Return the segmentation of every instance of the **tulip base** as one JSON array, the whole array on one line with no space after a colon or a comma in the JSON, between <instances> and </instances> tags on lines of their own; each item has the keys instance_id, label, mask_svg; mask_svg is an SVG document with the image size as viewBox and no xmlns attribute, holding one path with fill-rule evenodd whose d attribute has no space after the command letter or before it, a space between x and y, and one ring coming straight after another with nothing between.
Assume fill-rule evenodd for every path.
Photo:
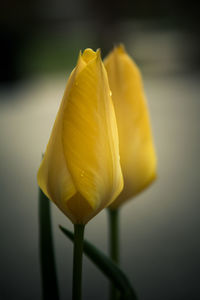
<instances>
[{"instance_id":1,"label":"tulip base","mask_svg":"<svg viewBox=\"0 0 200 300\"><path fill-rule=\"evenodd\" d=\"M74 247L73 266L73 280L72 295L72 299L75 300L81 300L82 298L82 263L83 245L84 233L84 229L85 225L79 224L75 224L74 227Z\"/></svg>"}]
</instances>

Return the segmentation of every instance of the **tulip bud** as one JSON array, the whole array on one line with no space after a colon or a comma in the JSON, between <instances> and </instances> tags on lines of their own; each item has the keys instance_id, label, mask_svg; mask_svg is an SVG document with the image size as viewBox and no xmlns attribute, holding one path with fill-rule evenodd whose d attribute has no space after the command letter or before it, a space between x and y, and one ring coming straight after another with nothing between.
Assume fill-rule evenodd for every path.
<instances>
[{"instance_id":1,"label":"tulip bud","mask_svg":"<svg viewBox=\"0 0 200 300\"><path fill-rule=\"evenodd\" d=\"M77 65L70 75L64 94L44 156L37 177L39 186L47 197L53 201L61 210L65 215L69 217L74 224L85 224L101 210L111 203L119 194L123 187L123 181L119 159L118 136L115 114L111 98L107 75L103 64L101 60L100 49L95 52L90 49L86 49L82 54L80 53Z\"/></svg>"},{"instance_id":2,"label":"tulip bud","mask_svg":"<svg viewBox=\"0 0 200 300\"><path fill-rule=\"evenodd\" d=\"M138 68L126 52L123 46L119 46L114 49L103 62L107 71L117 122L119 138L119 144L121 165L124 181L124 189L117 199L111 204L110 208L114 209L119 207L125 201L136 195L151 183L156 178L156 157L151 132L149 116L144 93L141 75Z\"/></svg>"}]
</instances>

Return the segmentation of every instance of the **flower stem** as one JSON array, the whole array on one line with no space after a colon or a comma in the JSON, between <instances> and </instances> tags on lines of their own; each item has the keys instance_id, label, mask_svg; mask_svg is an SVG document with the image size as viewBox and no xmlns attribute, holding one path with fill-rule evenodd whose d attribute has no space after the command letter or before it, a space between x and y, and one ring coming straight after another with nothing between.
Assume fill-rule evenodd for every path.
<instances>
[{"instance_id":1,"label":"flower stem","mask_svg":"<svg viewBox=\"0 0 200 300\"><path fill-rule=\"evenodd\" d=\"M49 199L45 196L41 190L39 190L39 235L40 257L41 276L42 284L42 299L45 300L51 299L58 300L59 296L58 285L56 273L56 267L54 251L53 238L52 233L51 214L51 210L50 203Z\"/></svg>"},{"instance_id":2,"label":"flower stem","mask_svg":"<svg viewBox=\"0 0 200 300\"><path fill-rule=\"evenodd\" d=\"M83 247L84 229L85 225L79 224L75 224L74 227L74 248L73 267L73 292L72 290L73 295L72 299L75 300L81 300L82 296L82 261Z\"/></svg>"},{"instance_id":3,"label":"flower stem","mask_svg":"<svg viewBox=\"0 0 200 300\"><path fill-rule=\"evenodd\" d=\"M111 210L113 209L108 209L109 217L109 242L110 240L109 247L110 245L109 250L110 258L117 264L119 264L119 209ZM113 284L111 282L110 287L110 300L114 300L118 299L118 292Z\"/></svg>"}]
</instances>

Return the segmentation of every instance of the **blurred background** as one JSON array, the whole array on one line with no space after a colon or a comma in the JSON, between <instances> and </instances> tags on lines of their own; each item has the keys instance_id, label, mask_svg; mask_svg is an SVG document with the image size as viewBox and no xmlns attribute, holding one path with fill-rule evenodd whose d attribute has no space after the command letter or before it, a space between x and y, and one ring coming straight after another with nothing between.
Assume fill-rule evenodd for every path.
<instances>
[{"instance_id":1,"label":"blurred background","mask_svg":"<svg viewBox=\"0 0 200 300\"><path fill-rule=\"evenodd\" d=\"M0 4L0 175L1 204L0 219L0 235L1 239L0 256L0 300L22 299L41 299L41 289L38 244L38 213L36 173L41 159L41 154L45 149L69 74L76 63L79 50L89 47L94 49L101 48L103 58L117 43L123 43L142 71L145 90L147 95L158 159L158 179L152 186L124 206L121 211L121 266L128 275L138 294L140 300L200 300L200 243L199 239L200 183L199 171L200 167L199 114L200 75L199 71L200 63L200 22L198 6L192 2L177 0L160 1L156 0L124 1L60 0L50 0L20 1L10 0ZM54 205L52 210L54 235L61 300L71 298L72 245L62 234L58 228L58 223L72 229L72 225ZM83 293L84 299L107 299L108 285L107 279L92 265L88 259L84 257L84 268ZM103 211L89 223L86 229L86 238L107 253L107 212Z\"/></svg>"}]
</instances>

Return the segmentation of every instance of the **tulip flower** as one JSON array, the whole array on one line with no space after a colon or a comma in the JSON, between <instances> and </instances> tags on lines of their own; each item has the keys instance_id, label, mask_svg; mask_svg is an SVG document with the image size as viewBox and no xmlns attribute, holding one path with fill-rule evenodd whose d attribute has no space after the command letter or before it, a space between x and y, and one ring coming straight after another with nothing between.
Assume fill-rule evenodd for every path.
<instances>
[{"instance_id":1,"label":"tulip flower","mask_svg":"<svg viewBox=\"0 0 200 300\"><path fill-rule=\"evenodd\" d=\"M113 50L104 60L104 64L107 71L117 122L119 138L119 146L121 165L124 181L124 188L122 192L115 201L111 204L110 208L115 209L117 208L126 201L136 195L149 185L156 177L156 158L152 136L148 110L145 97L141 75L139 70L135 63L128 55L122 45L120 45Z\"/></svg>"},{"instance_id":2,"label":"tulip flower","mask_svg":"<svg viewBox=\"0 0 200 300\"><path fill-rule=\"evenodd\" d=\"M86 49L82 54L80 53L77 65L70 75L66 88L42 162L38 172L38 184L44 194L56 204L65 215L69 217L74 224L74 250L73 273L73 300L81 300L81 284L84 225L101 210L110 204L120 193L123 187L123 180L120 163L117 125L106 71L101 59L100 51L95 52L90 49Z\"/></svg>"},{"instance_id":3,"label":"tulip flower","mask_svg":"<svg viewBox=\"0 0 200 300\"><path fill-rule=\"evenodd\" d=\"M140 71L136 65L126 52L123 46L119 45L104 59L104 64L107 71L117 122L119 138L119 146L121 165L124 181L124 188L122 192L115 201L111 203L109 210L110 254L111 259L119 264L119 209L122 204L140 192L150 184L156 178L156 157L152 137L148 111L146 103ZM117 291L111 283L110 288L110 300L114 300L118 298Z\"/></svg>"},{"instance_id":4,"label":"tulip flower","mask_svg":"<svg viewBox=\"0 0 200 300\"><path fill-rule=\"evenodd\" d=\"M100 49L95 52L90 49L86 49L83 53L79 55L77 66L71 73L54 125L41 165L38 172L38 184L46 196L53 201L70 220L75 224L85 224L101 210L111 203L119 194L123 187L123 181L119 158L118 135L115 115L106 71L101 60Z\"/></svg>"}]
</instances>

